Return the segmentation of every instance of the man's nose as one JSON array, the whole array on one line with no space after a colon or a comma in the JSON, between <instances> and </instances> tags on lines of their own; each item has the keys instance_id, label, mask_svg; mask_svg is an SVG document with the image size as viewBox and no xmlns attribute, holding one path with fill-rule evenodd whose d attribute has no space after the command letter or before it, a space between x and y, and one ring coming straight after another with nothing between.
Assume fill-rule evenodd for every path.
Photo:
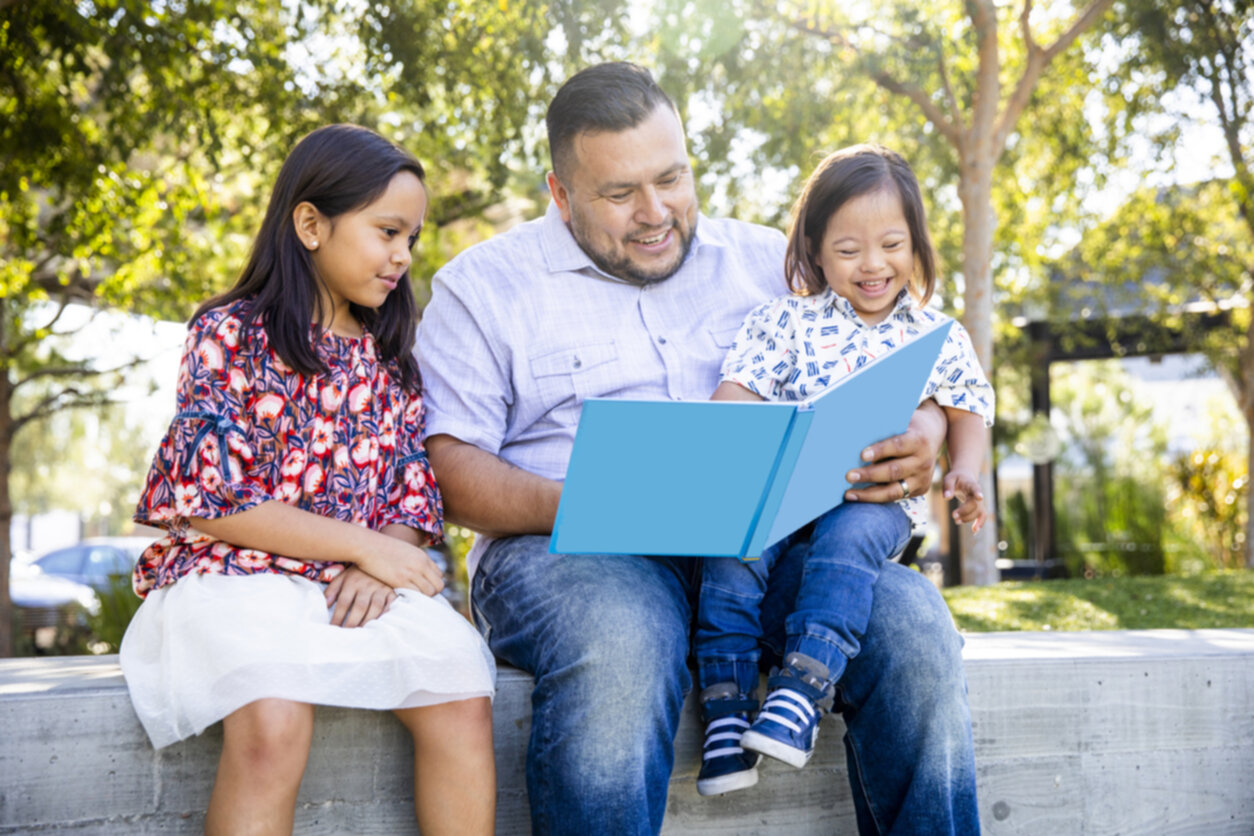
<instances>
[{"instance_id":1,"label":"man's nose","mask_svg":"<svg viewBox=\"0 0 1254 836\"><path fill-rule=\"evenodd\" d=\"M635 219L638 223L651 226L659 225L665 221L668 214L667 209L658 190L652 187L645 187L640 193L636 208Z\"/></svg>"}]
</instances>

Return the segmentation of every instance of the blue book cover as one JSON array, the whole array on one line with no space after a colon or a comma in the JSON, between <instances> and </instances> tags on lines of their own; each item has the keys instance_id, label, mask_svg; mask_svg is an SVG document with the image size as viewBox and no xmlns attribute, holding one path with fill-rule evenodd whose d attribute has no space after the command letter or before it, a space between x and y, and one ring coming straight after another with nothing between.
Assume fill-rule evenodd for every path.
<instances>
[{"instance_id":1,"label":"blue book cover","mask_svg":"<svg viewBox=\"0 0 1254 836\"><path fill-rule=\"evenodd\" d=\"M804 402L661 401L590 399L584 403L550 543L552 553L758 557L764 549L839 504L850 485L843 476L861 464L860 453L866 446L906 430L950 327L947 322L861 368Z\"/></svg>"}]
</instances>

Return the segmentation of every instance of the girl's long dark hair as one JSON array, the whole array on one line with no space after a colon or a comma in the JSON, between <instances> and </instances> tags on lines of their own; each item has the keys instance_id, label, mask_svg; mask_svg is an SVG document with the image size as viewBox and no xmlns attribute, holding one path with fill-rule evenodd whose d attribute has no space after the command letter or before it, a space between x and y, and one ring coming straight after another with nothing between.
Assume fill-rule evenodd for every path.
<instances>
[{"instance_id":1,"label":"girl's long dark hair","mask_svg":"<svg viewBox=\"0 0 1254 836\"><path fill-rule=\"evenodd\" d=\"M315 340L322 336L323 304L310 254L297 236L292 213L298 204L308 201L330 220L365 206L381 196L397 173L408 170L424 182L424 168L412 155L370 130L355 125L339 124L322 127L302 138L283 163L247 264L232 289L202 304L192 318L193 322L208 310L243 299L252 298L244 328L260 317L272 348L289 368L310 376L326 371L310 337L312 324ZM417 308L407 271L377 311L350 303L350 311L373 336L381 359L398 364L404 389L417 392L420 386L419 369L412 353L417 319Z\"/></svg>"}]
</instances>

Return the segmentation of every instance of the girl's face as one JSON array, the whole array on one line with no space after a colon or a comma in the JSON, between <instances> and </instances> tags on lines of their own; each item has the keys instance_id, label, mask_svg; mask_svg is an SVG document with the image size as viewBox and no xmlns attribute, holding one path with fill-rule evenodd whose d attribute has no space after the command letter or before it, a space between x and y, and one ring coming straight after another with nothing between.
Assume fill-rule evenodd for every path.
<instances>
[{"instance_id":1,"label":"girl's face","mask_svg":"<svg viewBox=\"0 0 1254 836\"><path fill-rule=\"evenodd\" d=\"M412 258L412 248L423 223L427 206L427 195L419 178L410 171L401 171L395 175L382 195L366 206L331 219L318 215L317 226L318 246L311 252L314 268L322 283L331 317L322 327L349 336L360 336L360 329L348 310L350 302L371 309L378 308L405 277Z\"/></svg>"},{"instance_id":2,"label":"girl's face","mask_svg":"<svg viewBox=\"0 0 1254 836\"><path fill-rule=\"evenodd\" d=\"M890 314L900 293L912 278L915 261L913 244L900 199L893 189L882 189L855 198L845 203L829 220L821 242L813 256L827 283L835 293L848 300L864 322L870 325L878 324Z\"/></svg>"}]
</instances>

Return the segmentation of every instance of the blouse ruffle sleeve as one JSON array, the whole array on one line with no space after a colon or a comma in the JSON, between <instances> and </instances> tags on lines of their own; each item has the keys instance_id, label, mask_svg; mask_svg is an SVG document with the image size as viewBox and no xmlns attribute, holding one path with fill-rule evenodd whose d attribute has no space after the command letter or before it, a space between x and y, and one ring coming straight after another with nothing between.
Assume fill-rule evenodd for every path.
<instances>
[{"instance_id":1,"label":"blouse ruffle sleeve","mask_svg":"<svg viewBox=\"0 0 1254 836\"><path fill-rule=\"evenodd\" d=\"M789 297L780 297L755 308L748 314L721 367L721 380L736 383L768 400L780 400L783 384L794 371L796 359L792 348L796 333L798 312L789 303Z\"/></svg>"},{"instance_id":2,"label":"blouse ruffle sleeve","mask_svg":"<svg viewBox=\"0 0 1254 836\"><path fill-rule=\"evenodd\" d=\"M443 540L443 514L442 499L430 467L422 440L425 423L422 399L416 395L405 396L398 435L394 478L382 485L380 490L387 493L383 501L382 525L399 524L427 532L433 545Z\"/></svg>"},{"instance_id":3,"label":"blouse ruffle sleeve","mask_svg":"<svg viewBox=\"0 0 1254 836\"><path fill-rule=\"evenodd\" d=\"M255 447L251 425L242 404L253 388L250 370L239 354L240 320L219 309L200 316L191 327L181 361L177 390L177 412L155 455L134 518L138 522L169 528L180 518L196 517L213 519L251 508L271 498L268 488L254 472Z\"/></svg>"}]
</instances>

